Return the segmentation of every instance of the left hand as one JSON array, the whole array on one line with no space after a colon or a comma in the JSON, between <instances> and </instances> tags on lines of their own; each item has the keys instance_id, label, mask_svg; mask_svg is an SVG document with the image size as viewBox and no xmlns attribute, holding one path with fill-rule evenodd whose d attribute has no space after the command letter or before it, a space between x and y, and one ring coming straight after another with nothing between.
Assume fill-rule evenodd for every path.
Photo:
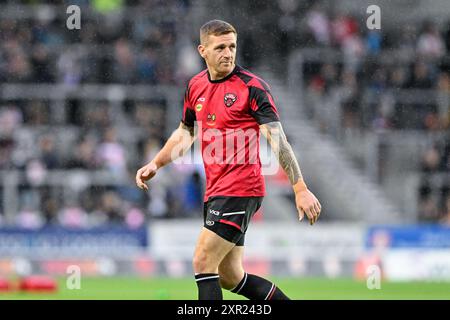
<instances>
[{"instance_id":1,"label":"left hand","mask_svg":"<svg viewBox=\"0 0 450 320\"><path fill-rule=\"evenodd\" d=\"M307 189L296 192L295 197L296 205L299 215L300 222L303 219L305 212L310 222L310 225L313 225L318 219L320 215L321 211L321 204L312 192Z\"/></svg>"}]
</instances>

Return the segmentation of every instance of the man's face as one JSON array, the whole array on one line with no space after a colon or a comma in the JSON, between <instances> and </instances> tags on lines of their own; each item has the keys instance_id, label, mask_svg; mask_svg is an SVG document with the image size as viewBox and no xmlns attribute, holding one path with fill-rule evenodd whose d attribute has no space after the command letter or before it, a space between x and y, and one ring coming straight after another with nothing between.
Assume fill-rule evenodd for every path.
<instances>
[{"instance_id":1,"label":"man's face","mask_svg":"<svg viewBox=\"0 0 450 320\"><path fill-rule=\"evenodd\" d=\"M209 68L214 72L216 76L224 76L232 72L234 68L235 64L236 50L237 45L236 42L236 35L232 33L222 35L218 36L213 35L209 35L205 44L199 45L198 50L200 54L205 60Z\"/></svg>"}]
</instances>

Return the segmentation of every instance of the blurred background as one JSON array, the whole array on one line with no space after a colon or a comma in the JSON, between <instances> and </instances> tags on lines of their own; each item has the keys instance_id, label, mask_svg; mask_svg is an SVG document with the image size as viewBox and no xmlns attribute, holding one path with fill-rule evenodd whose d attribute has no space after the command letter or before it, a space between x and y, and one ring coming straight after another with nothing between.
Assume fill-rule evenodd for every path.
<instances>
[{"instance_id":1,"label":"blurred background","mask_svg":"<svg viewBox=\"0 0 450 320\"><path fill-rule=\"evenodd\" d=\"M312 227L298 221L290 182L282 171L266 176L267 194L261 210L256 214L246 237L246 267L249 272L294 279L367 279L369 266L378 266L384 281L429 281L450 283L450 2L443 0L343 0L339 1L313 0L242 1L172 0L20 1L0 0L0 277L37 275L66 276L68 265L80 265L83 275L94 277L192 278L191 256L202 224L204 177L203 164L173 164L161 170L151 182L148 193L136 188L134 178L137 169L152 159L181 120L183 92L189 78L205 67L197 52L199 27L211 18L230 21L238 31L238 64L263 77L271 86L285 131L299 160L305 179L322 204L321 221ZM78 5L81 10L81 29L69 30L66 25L68 5ZM366 24L369 4L381 8L381 30L369 30Z\"/></svg>"}]
</instances>

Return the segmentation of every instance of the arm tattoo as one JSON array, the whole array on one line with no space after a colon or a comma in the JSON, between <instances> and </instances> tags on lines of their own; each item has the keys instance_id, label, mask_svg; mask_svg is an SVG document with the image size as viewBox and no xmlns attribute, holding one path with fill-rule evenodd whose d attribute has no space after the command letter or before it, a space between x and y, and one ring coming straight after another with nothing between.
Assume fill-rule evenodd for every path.
<instances>
[{"instance_id":1,"label":"arm tattoo","mask_svg":"<svg viewBox=\"0 0 450 320\"><path fill-rule=\"evenodd\" d=\"M276 121L265 124L261 126L262 131L268 140L281 166L284 170L288 177L292 185L296 184L299 180L303 178L299 165L291 146L288 142L280 122Z\"/></svg>"}]
</instances>

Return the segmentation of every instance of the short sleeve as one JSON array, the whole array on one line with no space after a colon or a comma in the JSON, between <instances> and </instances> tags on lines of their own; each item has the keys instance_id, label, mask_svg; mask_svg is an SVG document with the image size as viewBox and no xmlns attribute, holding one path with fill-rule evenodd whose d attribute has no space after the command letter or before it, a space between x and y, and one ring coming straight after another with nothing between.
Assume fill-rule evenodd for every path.
<instances>
[{"instance_id":1,"label":"short sleeve","mask_svg":"<svg viewBox=\"0 0 450 320\"><path fill-rule=\"evenodd\" d=\"M190 91L190 87L189 84L185 91L184 98L182 119L182 121L186 126L190 127L194 127L194 124L196 120L196 116L195 111L192 107L190 102L189 95Z\"/></svg>"},{"instance_id":2,"label":"short sleeve","mask_svg":"<svg viewBox=\"0 0 450 320\"><path fill-rule=\"evenodd\" d=\"M249 86L249 93L250 113L255 119L259 125L275 121L279 121L279 115L275 104L272 96L270 92L267 88L256 86Z\"/></svg>"}]
</instances>

